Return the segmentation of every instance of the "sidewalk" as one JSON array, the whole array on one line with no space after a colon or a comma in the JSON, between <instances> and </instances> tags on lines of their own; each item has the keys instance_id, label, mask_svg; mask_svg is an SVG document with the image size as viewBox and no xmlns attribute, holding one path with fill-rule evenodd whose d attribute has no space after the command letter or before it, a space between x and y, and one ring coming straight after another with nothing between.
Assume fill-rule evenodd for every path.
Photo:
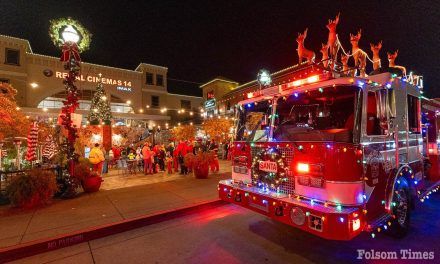
<instances>
[{"instance_id":1,"label":"sidewalk","mask_svg":"<svg viewBox=\"0 0 440 264\"><path fill-rule=\"evenodd\" d=\"M39 239L47 238L100 225L107 224L136 217L198 204L218 198L217 186L218 180L230 178L230 161L221 161L220 174L210 174L208 179L196 179L191 175L163 175L159 174L144 176L139 174L131 176L113 175L107 176L100 191L92 194L82 194L78 197L70 200L56 200L46 207L25 211L18 209L12 209L8 206L0 206L0 248L11 246Z\"/></svg>"}]
</instances>

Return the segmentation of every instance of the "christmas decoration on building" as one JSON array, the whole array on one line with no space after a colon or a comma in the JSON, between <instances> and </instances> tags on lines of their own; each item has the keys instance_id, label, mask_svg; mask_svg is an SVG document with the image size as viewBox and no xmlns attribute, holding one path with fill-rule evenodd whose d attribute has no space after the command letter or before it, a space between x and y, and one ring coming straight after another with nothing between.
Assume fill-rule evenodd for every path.
<instances>
[{"instance_id":1,"label":"christmas decoration on building","mask_svg":"<svg viewBox=\"0 0 440 264\"><path fill-rule=\"evenodd\" d=\"M91 101L90 111L88 117L88 119L91 125L96 125L101 124L110 125L112 117L110 103L110 97L108 97L104 89L102 82L101 74L99 74L99 79L97 87L95 92Z\"/></svg>"},{"instance_id":2,"label":"christmas decoration on building","mask_svg":"<svg viewBox=\"0 0 440 264\"><path fill-rule=\"evenodd\" d=\"M31 126L30 131L27 138L27 147L26 160L29 161L35 161L37 158L36 151L38 143L38 126L36 122L33 122Z\"/></svg>"},{"instance_id":3,"label":"christmas decoration on building","mask_svg":"<svg viewBox=\"0 0 440 264\"><path fill-rule=\"evenodd\" d=\"M52 135L49 135L46 139L43 145L42 156L43 158L50 159L55 155L58 148L56 144Z\"/></svg>"}]
</instances>

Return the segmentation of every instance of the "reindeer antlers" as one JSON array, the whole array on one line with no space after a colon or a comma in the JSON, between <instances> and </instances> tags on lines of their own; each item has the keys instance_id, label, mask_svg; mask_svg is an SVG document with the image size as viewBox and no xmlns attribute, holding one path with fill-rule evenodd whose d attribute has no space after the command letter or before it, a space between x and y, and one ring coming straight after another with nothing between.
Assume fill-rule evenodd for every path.
<instances>
[{"instance_id":1,"label":"reindeer antlers","mask_svg":"<svg viewBox=\"0 0 440 264\"><path fill-rule=\"evenodd\" d=\"M362 29L359 29L357 33L357 35L352 35L354 34L350 33L350 40L357 41L359 41L361 37L362 33Z\"/></svg>"},{"instance_id":2,"label":"reindeer antlers","mask_svg":"<svg viewBox=\"0 0 440 264\"><path fill-rule=\"evenodd\" d=\"M382 40L380 41L376 44L372 43L370 43L370 47L373 49L381 49L382 47Z\"/></svg>"},{"instance_id":3,"label":"reindeer antlers","mask_svg":"<svg viewBox=\"0 0 440 264\"><path fill-rule=\"evenodd\" d=\"M327 27L328 26L331 24L338 24L340 15L340 11L335 18L334 20L330 19L328 19L328 23Z\"/></svg>"}]
</instances>

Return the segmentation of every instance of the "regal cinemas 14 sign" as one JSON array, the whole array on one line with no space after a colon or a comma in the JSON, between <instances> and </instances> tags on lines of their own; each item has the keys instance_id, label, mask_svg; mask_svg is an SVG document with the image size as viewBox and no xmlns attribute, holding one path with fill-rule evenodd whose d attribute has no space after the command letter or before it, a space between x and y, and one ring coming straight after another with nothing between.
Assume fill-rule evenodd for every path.
<instances>
[{"instance_id":1,"label":"regal cinemas 14 sign","mask_svg":"<svg viewBox=\"0 0 440 264\"><path fill-rule=\"evenodd\" d=\"M268 160L266 161L259 161L259 170L267 172L271 172L276 173L278 170L277 163L273 161Z\"/></svg>"},{"instance_id":2,"label":"regal cinemas 14 sign","mask_svg":"<svg viewBox=\"0 0 440 264\"><path fill-rule=\"evenodd\" d=\"M132 85L131 81L128 81L116 79L101 77L102 82L103 84L114 85L118 86L118 90L127 91L131 91L131 87ZM93 83L97 83L99 81L99 77L91 76L87 76L81 75L76 77L77 81L81 81ZM67 76L68 72L62 72L56 71L55 73L55 77L58 78L63 79ZM119 87L125 88L123 89L119 89Z\"/></svg>"}]
</instances>

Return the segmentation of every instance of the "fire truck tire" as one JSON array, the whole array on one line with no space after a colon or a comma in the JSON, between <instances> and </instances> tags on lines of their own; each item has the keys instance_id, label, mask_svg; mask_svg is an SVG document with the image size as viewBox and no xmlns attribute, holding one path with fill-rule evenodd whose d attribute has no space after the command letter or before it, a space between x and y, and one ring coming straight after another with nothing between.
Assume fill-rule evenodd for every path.
<instances>
[{"instance_id":1,"label":"fire truck tire","mask_svg":"<svg viewBox=\"0 0 440 264\"><path fill-rule=\"evenodd\" d=\"M390 228L390 233L393 237L398 238L403 238L407 233L409 229L410 225L410 219L411 197L409 189L407 185L398 184L400 185L396 185L392 199L393 206L392 208L392 212L394 216Z\"/></svg>"}]
</instances>

